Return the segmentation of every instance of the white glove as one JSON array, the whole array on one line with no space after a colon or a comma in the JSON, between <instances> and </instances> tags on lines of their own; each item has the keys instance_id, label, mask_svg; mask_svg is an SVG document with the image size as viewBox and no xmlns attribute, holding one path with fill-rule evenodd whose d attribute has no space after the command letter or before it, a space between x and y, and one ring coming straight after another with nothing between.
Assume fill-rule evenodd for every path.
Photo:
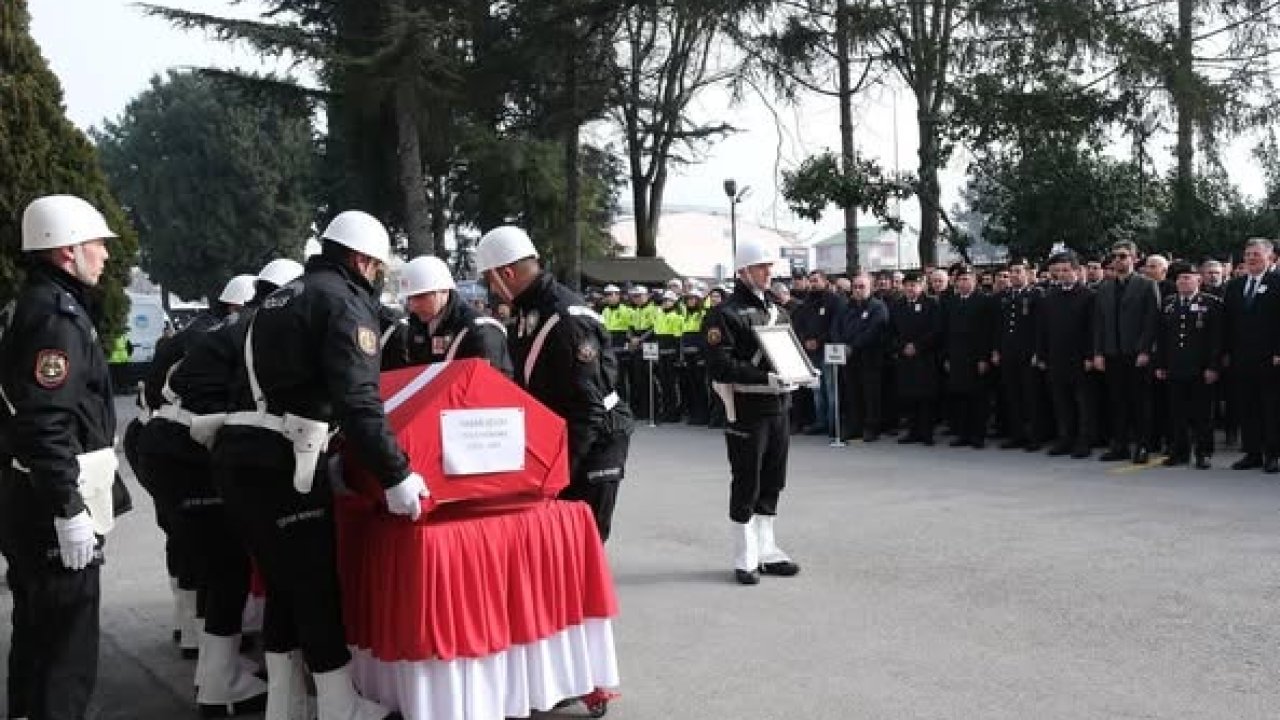
<instances>
[{"instance_id":1,"label":"white glove","mask_svg":"<svg viewBox=\"0 0 1280 720\"><path fill-rule=\"evenodd\" d=\"M414 472L399 483L385 491L385 497L388 509L392 514L407 516L416 521L421 516L421 499L429 496L424 480L420 475Z\"/></svg>"},{"instance_id":2,"label":"white glove","mask_svg":"<svg viewBox=\"0 0 1280 720\"><path fill-rule=\"evenodd\" d=\"M768 377L768 383L771 389L782 392L788 392L794 389L794 386L790 383L784 380L776 373L769 372Z\"/></svg>"},{"instance_id":3,"label":"white glove","mask_svg":"<svg viewBox=\"0 0 1280 720\"><path fill-rule=\"evenodd\" d=\"M85 568L93 561L96 539L91 518L86 511L82 511L77 515L69 519L55 518L54 522L62 562L66 568L77 571Z\"/></svg>"},{"instance_id":4,"label":"white glove","mask_svg":"<svg viewBox=\"0 0 1280 720\"><path fill-rule=\"evenodd\" d=\"M808 388L817 388L820 386L822 377L822 371L815 369L812 374L810 380L801 383L802 386Z\"/></svg>"}]
</instances>

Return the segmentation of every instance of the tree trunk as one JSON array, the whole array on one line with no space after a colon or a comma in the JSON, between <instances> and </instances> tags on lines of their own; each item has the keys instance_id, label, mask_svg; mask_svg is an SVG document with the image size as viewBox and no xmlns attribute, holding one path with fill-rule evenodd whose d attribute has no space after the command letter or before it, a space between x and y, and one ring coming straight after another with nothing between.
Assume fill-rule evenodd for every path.
<instances>
[{"instance_id":1,"label":"tree trunk","mask_svg":"<svg viewBox=\"0 0 1280 720\"><path fill-rule=\"evenodd\" d=\"M1178 0L1178 35L1175 45L1175 68L1172 80L1171 94L1177 118L1176 165L1174 204L1174 222L1179 242L1179 251L1189 249L1185 234L1190 225L1194 192L1194 109L1196 101L1193 48L1193 32L1194 0Z\"/></svg>"},{"instance_id":2,"label":"tree trunk","mask_svg":"<svg viewBox=\"0 0 1280 720\"><path fill-rule=\"evenodd\" d=\"M402 81L396 89L397 157L399 184L403 195L405 229L408 235L410 257L436 253L431 230L431 214L426 195L426 186L422 160L416 111L415 93L411 83Z\"/></svg>"},{"instance_id":3,"label":"tree trunk","mask_svg":"<svg viewBox=\"0 0 1280 720\"><path fill-rule=\"evenodd\" d=\"M430 179L431 195L431 236L435 254L443 259L447 259L448 254L445 242L445 236L448 225L448 200L447 177L442 174L433 174Z\"/></svg>"},{"instance_id":4,"label":"tree trunk","mask_svg":"<svg viewBox=\"0 0 1280 720\"><path fill-rule=\"evenodd\" d=\"M921 267L938 263L937 242L940 226L940 188L938 176L939 151L935 125L929 111L930 104L928 94L917 92L917 119L919 138L918 160L918 197L921 215L921 224L918 244Z\"/></svg>"},{"instance_id":5,"label":"tree trunk","mask_svg":"<svg viewBox=\"0 0 1280 720\"><path fill-rule=\"evenodd\" d=\"M569 255L568 262L564 264L565 270L564 280L576 291L581 291L581 267L582 249L579 205L581 193L580 182L579 142L580 128L577 106L578 81L577 58L572 45L567 50L566 87L569 120L565 140L566 215Z\"/></svg>"},{"instance_id":6,"label":"tree trunk","mask_svg":"<svg viewBox=\"0 0 1280 720\"><path fill-rule=\"evenodd\" d=\"M648 200L649 196L649 184L642 170L642 159L638 136L632 136L629 128L628 133L628 150L633 206L633 220L636 236L636 257L656 257L656 238L649 234L650 229Z\"/></svg>"},{"instance_id":7,"label":"tree trunk","mask_svg":"<svg viewBox=\"0 0 1280 720\"><path fill-rule=\"evenodd\" d=\"M851 77L850 24L848 0L836 0L836 39L838 78L838 97L840 118L841 151L842 171L847 175L852 173L855 160L852 101L853 93ZM846 256L846 273L852 278L860 269L856 207L847 207L843 209Z\"/></svg>"},{"instance_id":8,"label":"tree trunk","mask_svg":"<svg viewBox=\"0 0 1280 720\"><path fill-rule=\"evenodd\" d=\"M648 254L637 253L637 257L657 257L656 245L667 176L665 163L658 171L648 189L646 228L645 234Z\"/></svg>"}]
</instances>

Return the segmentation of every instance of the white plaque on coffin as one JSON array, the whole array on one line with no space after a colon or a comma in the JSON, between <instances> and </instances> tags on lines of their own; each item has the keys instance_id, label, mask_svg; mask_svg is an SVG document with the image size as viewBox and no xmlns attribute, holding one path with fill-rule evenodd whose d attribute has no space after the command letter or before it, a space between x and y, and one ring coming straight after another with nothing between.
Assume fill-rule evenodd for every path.
<instances>
[{"instance_id":1,"label":"white plaque on coffin","mask_svg":"<svg viewBox=\"0 0 1280 720\"><path fill-rule=\"evenodd\" d=\"M459 476L524 470L526 445L525 416L522 408L487 408L483 409L449 410L441 412L443 467L446 476Z\"/></svg>"}]
</instances>

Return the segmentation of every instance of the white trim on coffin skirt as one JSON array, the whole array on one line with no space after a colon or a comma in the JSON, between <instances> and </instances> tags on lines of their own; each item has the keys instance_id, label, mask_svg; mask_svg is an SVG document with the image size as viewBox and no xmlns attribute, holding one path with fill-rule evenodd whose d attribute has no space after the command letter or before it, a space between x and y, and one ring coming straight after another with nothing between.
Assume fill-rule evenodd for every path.
<instances>
[{"instance_id":1,"label":"white trim on coffin skirt","mask_svg":"<svg viewBox=\"0 0 1280 720\"><path fill-rule=\"evenodd\" d=\"M611 619L587 619L583 624L572 626L542 640L524 645L517 645L482 658L458 658L452 661L431 660L383 662L374 658L370 650L353 647L353 674L362 695L401 712L407 720L496 720L529 716L532 710L550 710L560 700L585 695L597 688L615 688L620 686Z\"/></svg>"}]
</instances>

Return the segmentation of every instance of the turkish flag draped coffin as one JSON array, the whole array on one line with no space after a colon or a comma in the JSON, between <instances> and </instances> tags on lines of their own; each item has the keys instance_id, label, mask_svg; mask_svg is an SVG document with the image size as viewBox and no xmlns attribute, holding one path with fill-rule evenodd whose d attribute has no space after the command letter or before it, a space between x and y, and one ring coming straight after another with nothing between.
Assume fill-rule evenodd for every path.
<instances>
[{"instance_id":1,"label":"turkish flag draped coffin","mask_svg":"<svg viewBox=\"0 0 1280 720\"><path fill-rule=\"evenodd\" d=\"M423 503L424 514L418 523L431 522L431 514L516 508L554 498L568 483L567 435L564 421L482 360L468 359L383 373L381 380L381 394L393 432L408 455L412 469L424 477L431 497ZM498 409L519 407L524 417L525 448L523 470L461 475L445 475L441 413L458 410ZM383 487L364 469L349 447L343 454L345 483L361 498L377 506L384 502Z\"/></svg>"}]
</instances>

